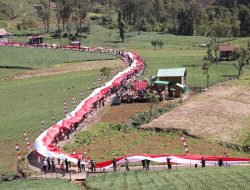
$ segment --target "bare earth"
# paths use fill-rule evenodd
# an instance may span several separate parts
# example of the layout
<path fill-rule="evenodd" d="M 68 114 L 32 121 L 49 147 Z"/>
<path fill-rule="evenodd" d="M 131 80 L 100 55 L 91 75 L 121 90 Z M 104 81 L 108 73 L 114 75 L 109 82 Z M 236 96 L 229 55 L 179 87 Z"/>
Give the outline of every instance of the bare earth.
<path fill-rule="evenodd" d="M 242 144 L 246 138 L 250 135 L 250 90 L 245 88 L 224 83 L 214 87 L 211 87 L 207 92 L 194 96 L 183 105 L 170 112 L 165 114 L 151 122 L 142 126 L 142 128 L 152 128 L 156 127 L 169 128 L 183 128 L 193 135 L 208 139 L 239 144 Z"/>
<path fill-rule="evenodd" d="M 117 59 L 115 60 L 110 60 L 94 61 L 90 61 L 75 63 L 68 63 L 56 65 L 48 68 L 39 69 L 29 70 L 19 74 L 6 78 L 5 79 L 5 80 L 12 79 L 20 79 L 37 77 L 50 75 L 54 75 L 66 73 L 84 71 L 100 69 L 107 66 L 110 68 L 120 67 L 123 65 L 122 64 L 121 60 Z"/>

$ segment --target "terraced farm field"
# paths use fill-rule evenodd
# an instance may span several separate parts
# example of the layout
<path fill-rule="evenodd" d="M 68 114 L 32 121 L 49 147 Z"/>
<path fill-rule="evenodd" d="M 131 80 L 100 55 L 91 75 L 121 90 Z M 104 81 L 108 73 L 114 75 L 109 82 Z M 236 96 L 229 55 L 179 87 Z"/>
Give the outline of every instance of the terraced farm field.
<path fill-rule="evenodd" d="M 9 190 L 23 189 L 24 190 L 35 190 L 33 189 L 40 190 L 79 190 L 83 189 L 80 186 L 73 184 L 65 180 L 61 180 L 55 179 L 52 180 L 48 179 L 46 180 L 42 179 L 40 180 L 20 180 L 8 182 L 0 183 L 0 189 Z"/>
<path fill-rule="evenodd" d="M 250 183 L 250 167 L 226 167 L 224 168 L 211 168 L 201 169 L 181 170 L 149 172 L 142 171 L 130 172 L 121 172 L 109 173 L 95 176 L 91 177 L 87 180 L 87 186 L 91 189 L 102 190 L 108 189 L 112 190 L 123 189 L 134 190 L 138 189 L 147 190 L 155 189 L 162 190 L 166 189 L 175 190 L 183 190 L 187 189 L 202 190 L 207 190 L 211 189 L 215 190 L 228 189 L 226 190 L 245 189 L 249 189 Z"/>

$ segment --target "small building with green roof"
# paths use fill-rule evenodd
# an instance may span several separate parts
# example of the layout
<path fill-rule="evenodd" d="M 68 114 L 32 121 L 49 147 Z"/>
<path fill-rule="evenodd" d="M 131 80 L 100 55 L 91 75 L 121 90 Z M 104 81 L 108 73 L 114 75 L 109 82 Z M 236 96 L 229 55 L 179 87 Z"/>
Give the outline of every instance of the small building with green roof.
<path fill-rule="evenodd" d="M 159 69 L 157 75 L 157 81 L 164 83 L 161 81 L 166 81 L 164 82 L 168 83 L 168 89 L 170 96 L 172 93 L 172 96 L 177 98 L 180 97 L 184 87 L 186 83 L 186 69 L 184 68 L 170 68 L 168 69 Z"/>

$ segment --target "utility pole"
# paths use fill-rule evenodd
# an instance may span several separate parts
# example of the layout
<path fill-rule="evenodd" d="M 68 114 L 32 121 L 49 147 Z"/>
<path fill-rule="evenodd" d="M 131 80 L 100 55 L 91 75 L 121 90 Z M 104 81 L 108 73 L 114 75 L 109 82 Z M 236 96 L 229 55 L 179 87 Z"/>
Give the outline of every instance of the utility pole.
<path fill-rule="evenodd" d="M 205 73 L 207 78 L 207 88 L 209 88 L 209 64 L 208 63 L 204 63 L 202 69 L 202 71 L 203 69 Z"/>

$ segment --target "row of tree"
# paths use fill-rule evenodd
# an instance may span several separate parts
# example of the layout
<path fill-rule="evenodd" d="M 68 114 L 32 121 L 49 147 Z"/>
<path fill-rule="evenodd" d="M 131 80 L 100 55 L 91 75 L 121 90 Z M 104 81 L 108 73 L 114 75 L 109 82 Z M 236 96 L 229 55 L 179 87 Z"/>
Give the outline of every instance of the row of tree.
<path fill-rule="evenodd" d="M 38 16 L 40 17 L 43 22 L 46 32 L 50 32 L 50 25 L 52 18 L 52 12 L 55 12 L 56 17 L 57 29 L 56 35 L 59 36 L 61 35 L 61 32 L 66 30 L 69 31 L 69 23 L 71 22 L 77 27 L 76 29 L 81 35 L 82 29 L 82 23 L 87 21 L 85 19 L 89 10 L 90 5 L 90 1 L 88 0 L 40 0 L 38 4 L 34 5 L 37 11 Z"/>
<path fill-rule="evenodd" d="M 149 1 L 145 0 L 114 0 L 113 3 L 115 8 L 120 10 L 124 21 L 129 26 L 133 26 L 138 29 L 139 33 L 142 31 L 154 31 L 171 33 L 179 35 L 213 35 L 221 37 L 236 36 L 245 36 L 250 35 L 250 2 L 246 0 L 215 0 L 215 2 L 206 0 L 153 0 Z M 110 3 L 108 0 L 105 2 Z"/>
<path fill-rule="evenodd" d="M 52 9 L 56 14 L 58 36 L 60 32 L 65 30 L 69 30 L 69 23 L 75 25 L 78 32 L 81 32 L 81 28 L 84 21 L 86 24 L 86 16 L 89 11 L 100 12 L 103 10 L 104 16 L 103 21 L 113 21 L 113 25 L 112 28 L 118 27 L 120 31 L 120 35 L 122 39 L 122 31 L 126 29 L 137 29 L 140 35 L 140 31 L 153 31 L 170 33 L 178 35 L 198 35 L 223 37 L 240 36 L 250 36 L 250 2 L 246 0 L 166 0 L 91 0 L 40 0 L 40 3 L 35 6 L 38 14 L 43 22 L 47 32 L 49 32 L 51 19 L 52 21 L 51 14 Z M 117 16 L 110 13 L 116 12 Z M 114 18 L 118 16 L 118 22 Z"/>

